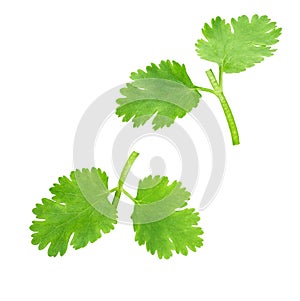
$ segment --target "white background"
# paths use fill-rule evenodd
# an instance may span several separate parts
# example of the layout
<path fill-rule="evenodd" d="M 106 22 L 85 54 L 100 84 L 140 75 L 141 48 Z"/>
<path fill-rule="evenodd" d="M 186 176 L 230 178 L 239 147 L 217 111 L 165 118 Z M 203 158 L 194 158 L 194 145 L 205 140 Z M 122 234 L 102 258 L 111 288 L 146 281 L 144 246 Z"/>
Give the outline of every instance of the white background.
<path fill-rule="evenodd" d="M 280 300 L 299 301 L 300 255 L 299 138 L 299 27 L 297 1 L 278 1 L 154 1 L 11 1 L 0 3 L 0 56 L 1 200 L 0 220 L 1 224 L 1 289 L 0 296 L 2 300 L 180 300 Z M 222 188 L 213 204 L 201 214 L 201 225 L 205 231 L 205 247 L 187 257 L 175 256 L 169 261 L 159 260 L 134 243 L 134 234 L 130 226 L 118 225 L 116 230 L 80 251 L 74 251 L 70 248 L 64 257 L 51 258 L 31 244 L 29 225 L 34 217 L 31 210 L 42 197 L 49 197 L 48 189 L 60 175 L 67 174 L 73 167 L 72 149 L 75 132 L 81 116 L 92 101 L 107 90 L 128 80 L 129 73 L 150 63 L 170 58 L 185 63 L 190 74 L 196 84 L 207 86 L 204 71 L 212 65 L 201 61 L 194 52 L 194 43 L 201 35 L 200 30 L 203 23 L 218 15 L 227 18 L 253 13 L 267 14 L 284 29 L 276 55 L 244 73 L 225 77 L 225 88 L 240 131 L 241 146 L 232 147 L 224 116 L 218 103 L 210 96 L 205 99 L 217 117 L 223 129 L 227 147 L 227 168 Z M 98 164 L 110 162 L 110 152 L 105 157 L 96 159 Z M 148 174 L 147 166 L 140 161 L 134 166 L 140 172 L 143 167 Z M 102 141 L 103 149 L 107 141 Z"/>

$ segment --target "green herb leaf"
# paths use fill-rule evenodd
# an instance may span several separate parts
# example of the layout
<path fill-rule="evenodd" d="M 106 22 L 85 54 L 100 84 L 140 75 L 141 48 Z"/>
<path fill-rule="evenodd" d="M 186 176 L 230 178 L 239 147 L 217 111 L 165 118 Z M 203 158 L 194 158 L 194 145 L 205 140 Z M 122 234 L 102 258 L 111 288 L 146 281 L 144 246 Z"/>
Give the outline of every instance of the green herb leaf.
<path fill-rule="evenodd" d="M 121 94 L 126 98 L 120 98 L 116 101 L 119 105 L 115 113 L 120 117 L 123 116 L 123 121 L 128 121 L 132 119 L 134 127 L 144 125 L 154 114 L 155 116 L 152 122 L 154 130 L 173 124 L 176 118 L 182 118 L 195 107 L 198 105 L 201 95 L 195 88 L 188 75 L 185 66 L 173 61 L 161 61 L 159 66 L 152 64 L 146 68 L 146 72 L 141 70 L 131 74 L 132 83 L 128 83 L 125 88 L 121 89 Z"/>
<path fill-rule="evenodd" d="M 154 255 L 156 251 L 159 258 L 164 258 L 169 259 L 172 255 L 172 251 L 186 255 L 188 254 L 188 248 L 193 251 L 202 246 L 202 238 L 199 236 L 204 233 L 201 228 L 197 225 L 200 219 L 198 214 L 192 209 L 181 209 L 186 205 L 190 195 L 185 189 L 181 187 L 181 183 L 175 181 L 168 186 L 168 177 L 152 177 L 150 176 L 140 181 L 136 199 L 136 203 L 132 217 L 136 234 L 135 239 L 140 246 L 146 244 L 147 250 Z"/>
<path fill-rule="evenodd" d="M 267 16 L 262 16 L 254 15 L 251 20 L 245 15 L 231 21 L 231 25 L 219 17 L 211 20 L 211 25 L 205 23 L 202 33 L 206 39 L 197 40 L 196 49 L 199 56 L 203 59 L 217 63 L 221 69 L 223 71 L 227 73 L 236 73 L 244 71 L 248 68 L 264 60 L 264 57 L 269 57 L 274 53 L 275 49 L 271 48 L 272 45 L 276 44 L 281 33 L 281 28 L 276 28 L 276 23 L 271 21 Z"/>
<path fill-rule="evenodd" d="M 59 179 L 59 184 L 55 184 L 50 190 L 53 195 L 52 199 L 42 199 L 42 204 L 37 204 L 33 211 L 36 216 L 37 220 L 33 222 L 30 228 L 34 233 L 32 236 L 32 244 L 38 245 L 40 250 L 45 248 L 49 243 L 48 256 L 64 255 L 67 249 L 70 238 L 73 234 L 70 244 L 76 249 L 84 247 L 90 242 L 94 242 L 101 237 L 101 232 L 106 233 L 111 231 L 116 223 L 117 214 L 116 210 L 108 200 L 108 178 L 106 174 L 99 169 L 93 168 L 91 170 L 85 169 L 71 172 L 70 179 L 64 176 Z"/>

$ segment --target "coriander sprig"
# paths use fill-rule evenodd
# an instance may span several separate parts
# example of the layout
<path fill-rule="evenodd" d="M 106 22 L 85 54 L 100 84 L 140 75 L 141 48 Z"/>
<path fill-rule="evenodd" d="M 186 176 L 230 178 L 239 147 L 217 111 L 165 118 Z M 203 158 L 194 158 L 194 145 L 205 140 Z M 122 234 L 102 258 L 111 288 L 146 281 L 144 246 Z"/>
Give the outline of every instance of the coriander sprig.
<path fill-rule="evenodd" d="M 186 71 L 185 65 L 170 60 L 161 61 L 159 65 L 153 64 L 146 67 L 146 71 L 141 70 L 131 73 L 130 79 L 134 80 L 119 91 L 124 97 L 117 99 L 118 107 L 115 113 L 126 122 L 132 120 L 134 128 L 144 124 L 154 115 L 152 123 L 154 130 L 173 124 L 176 118 L 181 118 L 197 106 L 201 97 L 200 91 L 211 93 L 218 97 L 226 118 L 231 134 L 233 146 L 240 143 L 238 131 L 234 117 L 224 94 L 223 83 L 223 77 L 225 73 L 239 73 L 273 55 L 275 51 L 272 46 L 277 43 L 281 32 L 281 28 L 277 28 L 276 23 L 271 21 L 268 17 L 255 15 L 250 19 L 244 15 L 236 19 L 232 18 L 230 23 L 219 17 L 212 19 L 211 24 L 205 24 L 202 31 L 204 37 L 196 42 L 196 51 L 201 58 L 218 64 L 219 73 L 217 78 L 211 69 L 205 72 L 213 89 L 194 85 Z"/>
<path fill-rule="evenodd" d="M 58 182 L 49 190 L 53 195 L 51 199 L 42 199 L 42 204 L 37 204 L 33 211 L 36 217 L 30 228 L 33 232 L 32 237 L 32 244 L 37 245 L 40 251 L 49 245 L 48 252 L 49 256 L 65 255 L 69 244 L 75 249 L 84 248 L 88 243 L 92 243 L 99 239 L 104 233 L 109 233 L 117 222 L 117 209 L 122 193 L 134 202 L 134 209 L 131 217 L 135 234 L 135 239 L 139 245 L 146 245 L 147 250 L 152 254 L 157 253 L 159 258 L 170 258 L 174 252 L 188 255 L 188 249 L 194 251 L 202 246 L 202 229 L 198 226 L 199 214 L 193 209 L 185 208 L 190 197 L 190 193 L 177 181 L 170 183 L 167 177 L 155 176 L 148 176 L 139 182 L 136 198 L 125 190 L 123 186 L 133 164 L 139 154 L 134 151 L 129 157 L 123 169 L 117 186 L 111 189 L 108 188 L 108 176 L 100 169 L 92 168 L 72 171 L 69 178 L 65 176 L 59 178 Z M 115 194 L 111 203 L 108 198 L 111 193 Z"/>

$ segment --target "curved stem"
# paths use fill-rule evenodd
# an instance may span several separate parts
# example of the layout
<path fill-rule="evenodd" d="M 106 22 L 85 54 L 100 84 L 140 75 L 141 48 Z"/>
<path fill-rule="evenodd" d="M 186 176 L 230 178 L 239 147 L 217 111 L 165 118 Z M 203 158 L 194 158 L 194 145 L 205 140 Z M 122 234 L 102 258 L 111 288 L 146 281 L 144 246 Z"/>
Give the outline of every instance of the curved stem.
<path fill-rule="evenodd" d="M 221 84 L 217 82 L 217 81 L 215 76 L 212 70 L 207 70 L 209 71 L 206 71 L 207 76 L 215 92 L 215 94 L 219 99 L 225 115 L 227 120 L 228 125 L 231 133 L 232 141 L 233 145 L 237 145 L 240 144 L 238 131 L 233 114 L 223 92 L 223 89 Z M 220 69 L 220 80 L 222 84 L 222 76 L 221 74 L 223 73 L 223 72 L 221 68 Z"/>
<path fill-rule="evenodd" d="M 126 179 L 134 162 L 139 155 L 140 154 L 134 151 L 131 154 L 127 160 L 121 173 L 120 177 L 114 198 L 112 204 L 116 209 L 118 206 L 121 194 L 123 190 L 123 186 Z"/>

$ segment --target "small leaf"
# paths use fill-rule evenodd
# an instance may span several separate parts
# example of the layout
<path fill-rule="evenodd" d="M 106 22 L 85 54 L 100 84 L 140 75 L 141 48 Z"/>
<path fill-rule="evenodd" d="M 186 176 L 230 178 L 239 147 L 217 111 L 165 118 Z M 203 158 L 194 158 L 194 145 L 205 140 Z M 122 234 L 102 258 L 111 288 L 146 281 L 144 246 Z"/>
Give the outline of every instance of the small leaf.
<path fill-rule="evenodd" d="M 194 251 L 202 246 L 202 238 L 199 236 L 203 234 L 202 229 L 197 225 L 200 219 L 198 214 L 192 209 L 180 209 L 185 206 L 187 201 L 191 195 L 185 189 L 181 187 L 181 183 L 175 181 L 168 186 L 168 177 L 153 177 L 149 176 L 140 182 L 136 199 L 136 203 L 132 217 L 134 225 L 134 230 L 136 233 L 135 239 L 140 246 L 146 244 L 147 250 L 154 255 L 156 251 L 159 258 L 170 258 L 173 251 L 186 255 L 188 254 L 188 249 Z"/>
<path fill-rule="evenodd" d="M 37 245 L 40 250 L 45 248 L 50 244 L 48 251 L 48 256 L 65 255 L 70 239 L 72 237 L 70 244 L 76 249 L 84 247 L 90 242 L 94 242 L 101 237 L 101 233 L 107 233 L 111 231 L 116 223 L 117 214 L 116 210 L 108 200 L 108 178 L 106 174 L 99 169 L 93 168 L 91 170 L 85 169 L 71 172 L 70 179 L 64 176 L 59 179 L 59 184 L 55 184 L 50 190 L 53 195 L 52 199 L 43 199 L 41 204 L 37 204 L 33 211 L 37 219 L 32 224 L 30 228 L 34 232 L 32 235 L 32 244 Z"/>
<path fill-rule="evenodd" d="M 173 61 L 161 61 L 159 66 L 152 64 L 146 68 L 146 72 L 141 70 L 131 74 L 132 83 L 128 83 L 125 88 L 121 89 L 121 94 L 126 98 L 120 98 L 116 101 L 119 105 L 115 113 L 120 117 L 123 116 L 123 121 L 128 121 L 132 119 L 135 128 L 141 125 L 143 125 L 154 115 L 152 123 L 155 130 L 173 124 L 176 118 L 182 118 L 189 112 L 198 105 L 201 96 L 191 81 L 186 71 L 185 66 Z"/>
<path fill-rule="evenodd" d="M 264 60 L 264 57 L 270 57 L 276 51 L 271 46 L 277 43 L 282 29 L 276 27 L 276 23 L 271 21 L 267 16 L 262 16 L 254 15 L 250 21 L 246 15 L 240 17 L 236 20 L 232 19 L 230 24 L 219 17 L 211 20 L 211 25 L 206 23 L 202 31 L 205 38 L 197 41 L 196 50 L 199 56 L 203 59 L 217 63 L 225 73 L 236 73 L 244 71 L 248 68 Z"/>

